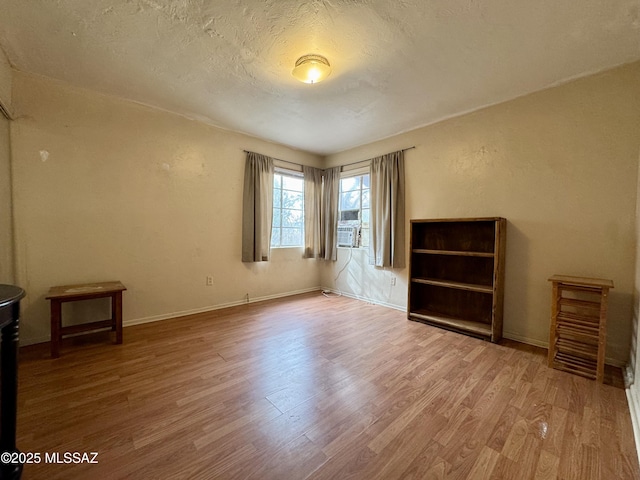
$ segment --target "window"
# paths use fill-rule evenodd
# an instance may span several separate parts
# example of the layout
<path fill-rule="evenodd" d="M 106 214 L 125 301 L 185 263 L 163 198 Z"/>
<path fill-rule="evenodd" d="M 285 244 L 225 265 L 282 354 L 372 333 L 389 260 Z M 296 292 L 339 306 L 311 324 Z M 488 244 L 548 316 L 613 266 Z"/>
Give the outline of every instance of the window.
<path fill-rule="evenodd" d="M 369 173 L 345 177 L 340 180 L 339 212 L 338 221 L 338 235 L 339 239 L 338 246 L 350 246 L 349 238 L 353 238 L 352 246 L 357 247 L 369 247 L 370 197 L 370 177 Z"/>
<path fill-rule="evenodd" d="M 304 234 L 304 197 L 303 193 L 304 185 L 304 181 L 302 175 L 295 172 L 289 172 L 277 169 L 274 174 L 273 199 L 273 220 L 271 244 L 272 247 L 280 247 L 303 246 Z"/>

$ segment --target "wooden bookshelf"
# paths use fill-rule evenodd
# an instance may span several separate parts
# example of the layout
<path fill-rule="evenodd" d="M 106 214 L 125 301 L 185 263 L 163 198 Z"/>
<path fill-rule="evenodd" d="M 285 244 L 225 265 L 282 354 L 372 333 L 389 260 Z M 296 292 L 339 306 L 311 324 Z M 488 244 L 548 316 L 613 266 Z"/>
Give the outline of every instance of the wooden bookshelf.
<path fill-rule="evenodd" d="M 504 288 L 504 261 L 506 241 L 506 219 L 497 217 L 485 218 L 411 220 L 411 249 L 408 312 L 409 319 L 422 322 L 498 342 L 502 336 L 502 319 Z"/>

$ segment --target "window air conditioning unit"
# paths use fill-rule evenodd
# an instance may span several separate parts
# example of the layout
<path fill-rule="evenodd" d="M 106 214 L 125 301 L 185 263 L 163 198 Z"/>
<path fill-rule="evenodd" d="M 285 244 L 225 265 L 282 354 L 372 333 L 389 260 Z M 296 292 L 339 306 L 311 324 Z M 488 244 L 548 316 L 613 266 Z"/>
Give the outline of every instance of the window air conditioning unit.
<path fill-rule="evenodd" d="M 358 227 L 346 226 L 338 226 L 338 236 L 337 247 L 357 247 L 358 239 Z"/>
<path fill-rule="evenodd" d="M 356 221 L 356 223 L 359 219 L 359 216 L 360 210 L 356 209 L 352 209 L 354 210 L 341 210 L 340 213 L 340 221 Z"/>

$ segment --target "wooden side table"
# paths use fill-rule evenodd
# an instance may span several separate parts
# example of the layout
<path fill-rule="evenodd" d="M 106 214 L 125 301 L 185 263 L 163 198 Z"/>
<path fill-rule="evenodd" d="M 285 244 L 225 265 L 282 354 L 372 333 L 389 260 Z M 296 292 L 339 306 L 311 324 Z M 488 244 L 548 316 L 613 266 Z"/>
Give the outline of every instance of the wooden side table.
<path fill-rule="evenodd" d="M 552 307 L 548 361 L 549 367 L 569 372 L 602 382 L 604 374 L 604 365 L 606 345 L 606 324 L 609 289 L 614 287 L 612 280 L 555 275 L 549 278 L 553 285 Z"/>
<path fill-rule="evenodd" d="M 51 287 L 48 294 L 45 298 L 51 301 L 51 358 L 59 358 L 61 341 L 63 336 L 109 328 L 116 333 L 116 343 L 121 345 L 123 340 L 122 323 L 122 292 L 127 288 L 119 281 Z M 63 327 L 62 322 L 62 303 L 107 297 L 111 297 L 111 319 Z"/>

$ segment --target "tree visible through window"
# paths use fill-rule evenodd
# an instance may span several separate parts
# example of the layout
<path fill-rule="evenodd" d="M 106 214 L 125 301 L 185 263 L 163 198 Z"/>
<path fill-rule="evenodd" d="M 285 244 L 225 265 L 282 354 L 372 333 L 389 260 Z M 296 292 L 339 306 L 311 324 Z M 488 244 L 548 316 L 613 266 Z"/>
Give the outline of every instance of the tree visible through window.
<path fill-rule="evenodd" d="M 274 175 L 273 202 L 273 222 L 271 244 L 272 247 L 302 246 L 304 235 L 304 197 L 303 193 L 304 185 L 303 177 L 298 175 L 285 173 L 277 170 Z"/>
<path fill-rule="evenodd" d="M 370 200 L 370 174 L 363 174 L 340 179 L 339 218 L 338 227 L 355 227 L 359 236 L 359 240 L 356 246 L 369 247 Z"/>

